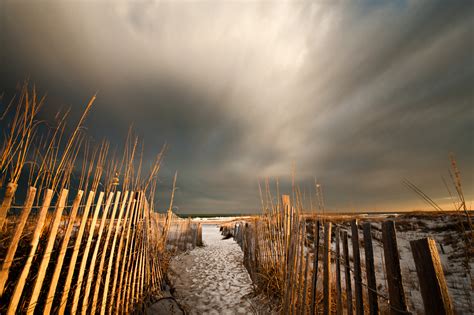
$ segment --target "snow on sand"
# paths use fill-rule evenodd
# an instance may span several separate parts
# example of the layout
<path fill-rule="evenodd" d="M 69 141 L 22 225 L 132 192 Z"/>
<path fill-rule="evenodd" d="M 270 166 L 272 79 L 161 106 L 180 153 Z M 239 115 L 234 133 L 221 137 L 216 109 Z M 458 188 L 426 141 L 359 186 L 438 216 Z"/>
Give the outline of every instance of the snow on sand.
<path fill-rule="evenodd" d="M 175 289 L 174 295 L 183 308 L 190 314 L 253 314 L 251 304 L 246 297 L 252 290 L 252 283 L 248 273 L 243 264 L 243 255 L 240 248 L 232 239 L 222 240 L 218 226 L 205 224 L 203 228 L 203 237 L 204 247 L 199 247 L 176 257 L 171 261 L 169 276 L 171 282 Z"/>

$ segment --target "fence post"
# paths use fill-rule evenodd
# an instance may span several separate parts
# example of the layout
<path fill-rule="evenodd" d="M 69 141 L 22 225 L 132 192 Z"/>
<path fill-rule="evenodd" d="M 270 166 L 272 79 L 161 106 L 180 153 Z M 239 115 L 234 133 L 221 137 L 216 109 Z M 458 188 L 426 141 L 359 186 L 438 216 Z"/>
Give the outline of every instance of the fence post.
<path fill-rule="evenodd" d="M 352 306 L 352 294 L 351 281 L 350 262 L 348 246 L 348 236 L 347 231 L 343 231 L 343 243 L 344 261 L 345 273 L 346 291 L 347 313 L 348 315 L 352 315 L 353 311 Z"/>
<path fill-rule="evenodd" d="M 323 306 L 324 314 L 331 314 L 332 304 L 332 286 L 331 263 L 331 232 L 332 226 L 331 222 L 326 222 L 324 228 L 325 232 L 324 249 L 324 269 L 323 288 L 323 292 L 324 296 L 323 301 Z"/>
<path fill-rule="evenodd" d="M 440 259 L 436 246 L 436 242 L 430 238 L 423 238 L 425 239 L 415 240 L 410 242 L 418 276 L 420 280 L 420 289 L 426 314 L 454 314 L 454 312 L 444 276 Z"/>
<path fill-rule="evenodd" d="M 337 295 L 336 306 L 336 310 L 338 315 L 342 315 L 343 311 L 342 306 L 342 299 L 341 278 L 340 257 L 340 231 L 338 226 L 335 231 L 336 237 L 336 259 L 335 263 L 336 267 L 336 287 Z"/>
<path fill-rule="evenodd" d="M 371 225 L 370 221 L 363 224 L 364 245 L 366 264 L 366 275 L 367 275 L 369 311 L 371 315 L 379 313 L 378 302 L 377 289 L 375 272 L 373 250 L 372 240 Z"/>
<path fill-rule="evenodd" d="M 355 287 L 356 309 L 356 315 L 363 315 L 364 313 L 362 283 L 360 257 L 359 241 L 357 220 L 353 220 L 351 223 L 352 239 L 353 250 L 354 268 L 354 283 Z"/>
<path fill-rule="evenodd" d="M 400 260 L 397 243 L 394 221 L 386 221 L 382 223 L 382 238 L 384 253 L 384 257 L 386 269 L 388 288 L 391 309 L 390 314 L 398 314 L 407 313 L 408 310 L 403 287 L 400 265 Z"/>

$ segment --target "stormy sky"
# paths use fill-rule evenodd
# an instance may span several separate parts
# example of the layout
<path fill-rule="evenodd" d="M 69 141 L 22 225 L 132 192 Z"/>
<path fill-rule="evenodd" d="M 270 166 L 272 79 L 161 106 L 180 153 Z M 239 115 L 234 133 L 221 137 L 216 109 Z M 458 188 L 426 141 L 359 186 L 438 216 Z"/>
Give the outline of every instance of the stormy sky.
<path fill-rule="evenodd" d="M 165 202 L 172 173 L 179 172 L 176 202 L 178 213 L 246 213 L 259 209 L 258 180 L 279 178 L 283 188 L 288 188 L 293 162 L 301 189 L 313 190 L 315 177 L 323 186 L 328 209 L 351 211 L 420 209 L 427 207 L 415 194 L 404 187 L 401 181 L 407 177 L 440 204 L 450 204 L 441 176 L 447 176 L 449 152 L 455 152 L 462 173 L 466 198 L 471 208 L 474 197 L 474 111 L 474 2 L 470 1 L 224 1 L 205 0 L 187 1 L 14 1 L 0 0 L 0 90 L 12 95 L 17 84 L 27 77 L 48 97 L 48 111 L 53 114 L 57 108 L 72 107 L 73 117 L 77 117 L 89 98 L 98 91 L 98 97 L 87 123 L 89 134 L 98 139 L 108 137 L 113 144 L 123 143 L 130 123 L 145 141 L 145 161 L 151 161 L 164 143 L 168 144 L 159 199 Z"/>

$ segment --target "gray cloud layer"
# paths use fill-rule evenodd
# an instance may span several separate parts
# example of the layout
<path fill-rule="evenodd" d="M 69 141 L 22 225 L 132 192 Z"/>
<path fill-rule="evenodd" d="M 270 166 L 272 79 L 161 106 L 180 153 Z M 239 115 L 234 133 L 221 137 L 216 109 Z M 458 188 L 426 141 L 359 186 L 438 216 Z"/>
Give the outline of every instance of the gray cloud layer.
<path fill-rule="evenodd" d="M 166 169 L 180 171 L 178 202 L 181 212 L 239 212 L 257 209 L 259 204 L 257 181 L 264 177 L 281 177 L 283 182 L 288 181 L 292 163 L 296 163 L 297 177 L 308 184 L 316 176 L 324 185 L 328 207 L 335 209 L 394 209 L 424 206 L 400 182 L 406 176 L 442 203 L 447 194 L 439 177 L 448 167 L 447 156 L 450 151 L 456 152 L 463 172 L 468 199 L 473 200 L 474 147 L 472 139 L 474 66 L 473 37 L 474 8 L 471 1 L 347 1 L 207 1 L 9 2 L 3 1 L 1 87 L 8 90 L 27 74 L 49 94 L 52 104 L 70 104 L 78 109 L 93 92 L 100 91 L 95 111 L 89 122 L 91 134 L 122 140 L 131 121 L 144 137 L 149 156 L 166 141 L 170 144 Z"/>

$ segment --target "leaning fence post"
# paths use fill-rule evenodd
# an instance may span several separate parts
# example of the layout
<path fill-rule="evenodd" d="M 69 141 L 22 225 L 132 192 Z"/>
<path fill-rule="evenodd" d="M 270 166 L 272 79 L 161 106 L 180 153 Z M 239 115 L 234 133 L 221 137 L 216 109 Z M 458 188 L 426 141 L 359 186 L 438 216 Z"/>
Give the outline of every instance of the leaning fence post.
<path fill-rule="evenodd" d="M 384 253 L 384 257 L 386 269 L 388 287 L 390 308 L 390 314 L 396 314 L 407 313 L 408 310 L 403 287 L 400 265 L 400 260 L 397 243 L 394 221 L 386 221 L 382 223 L 382 238 Z"/>
<path fill-rule="evenodd" d="M 355 287 L 356 309 L 356 315 L 363 315 L 364 313 L 363 299 L 361 270 L 360 257 L 359 241 L 357 220 L 353 220 L 351 223 L 352 239 L 353 250 L 354 268 L 354 283 Z"/>
<path fill-rule="evenodd" d="M 326 222 L 324 228 L 325 232 L 324 247 L 324 267 L 323 290 L 324 297 L 323 302 L 323 306 L 324 314 L 331 314 L 332 304 L 332 291 L 331 260 L 331 230 L 332 226 L 331 222 Z"/>
<path fill-rule="evenodd" d="M 347 313 L 348 315 L 352 315 L 353 312 L 352 307 L 352 295 L 351 280 L 350 263 L 348 245 L 348 236 L 347 231 L 343 231 L 343 241 L 344 263 L 345 271 L 346 291 Z"/>
<path fill-rule="evenodd" d="M 410 242 L 418 276 L 420 280 L 420 289 L 426 314 L 454 314 L 454 311 L 448 291 L 439 255 L 436 246 L 436 242 L 430 238 L 423 238 L 425 239 L 415 240 Z"/>
<path fill-rule="evenodd" d="M 374 263 L 373 248 L 372 242 L 371 223 L 367 222 L 363 224 L 364 245 L 366 264 L 367 282 L 369 309 L 370 315 L 378 314 L 378 301 L 376 280 Z"/>

